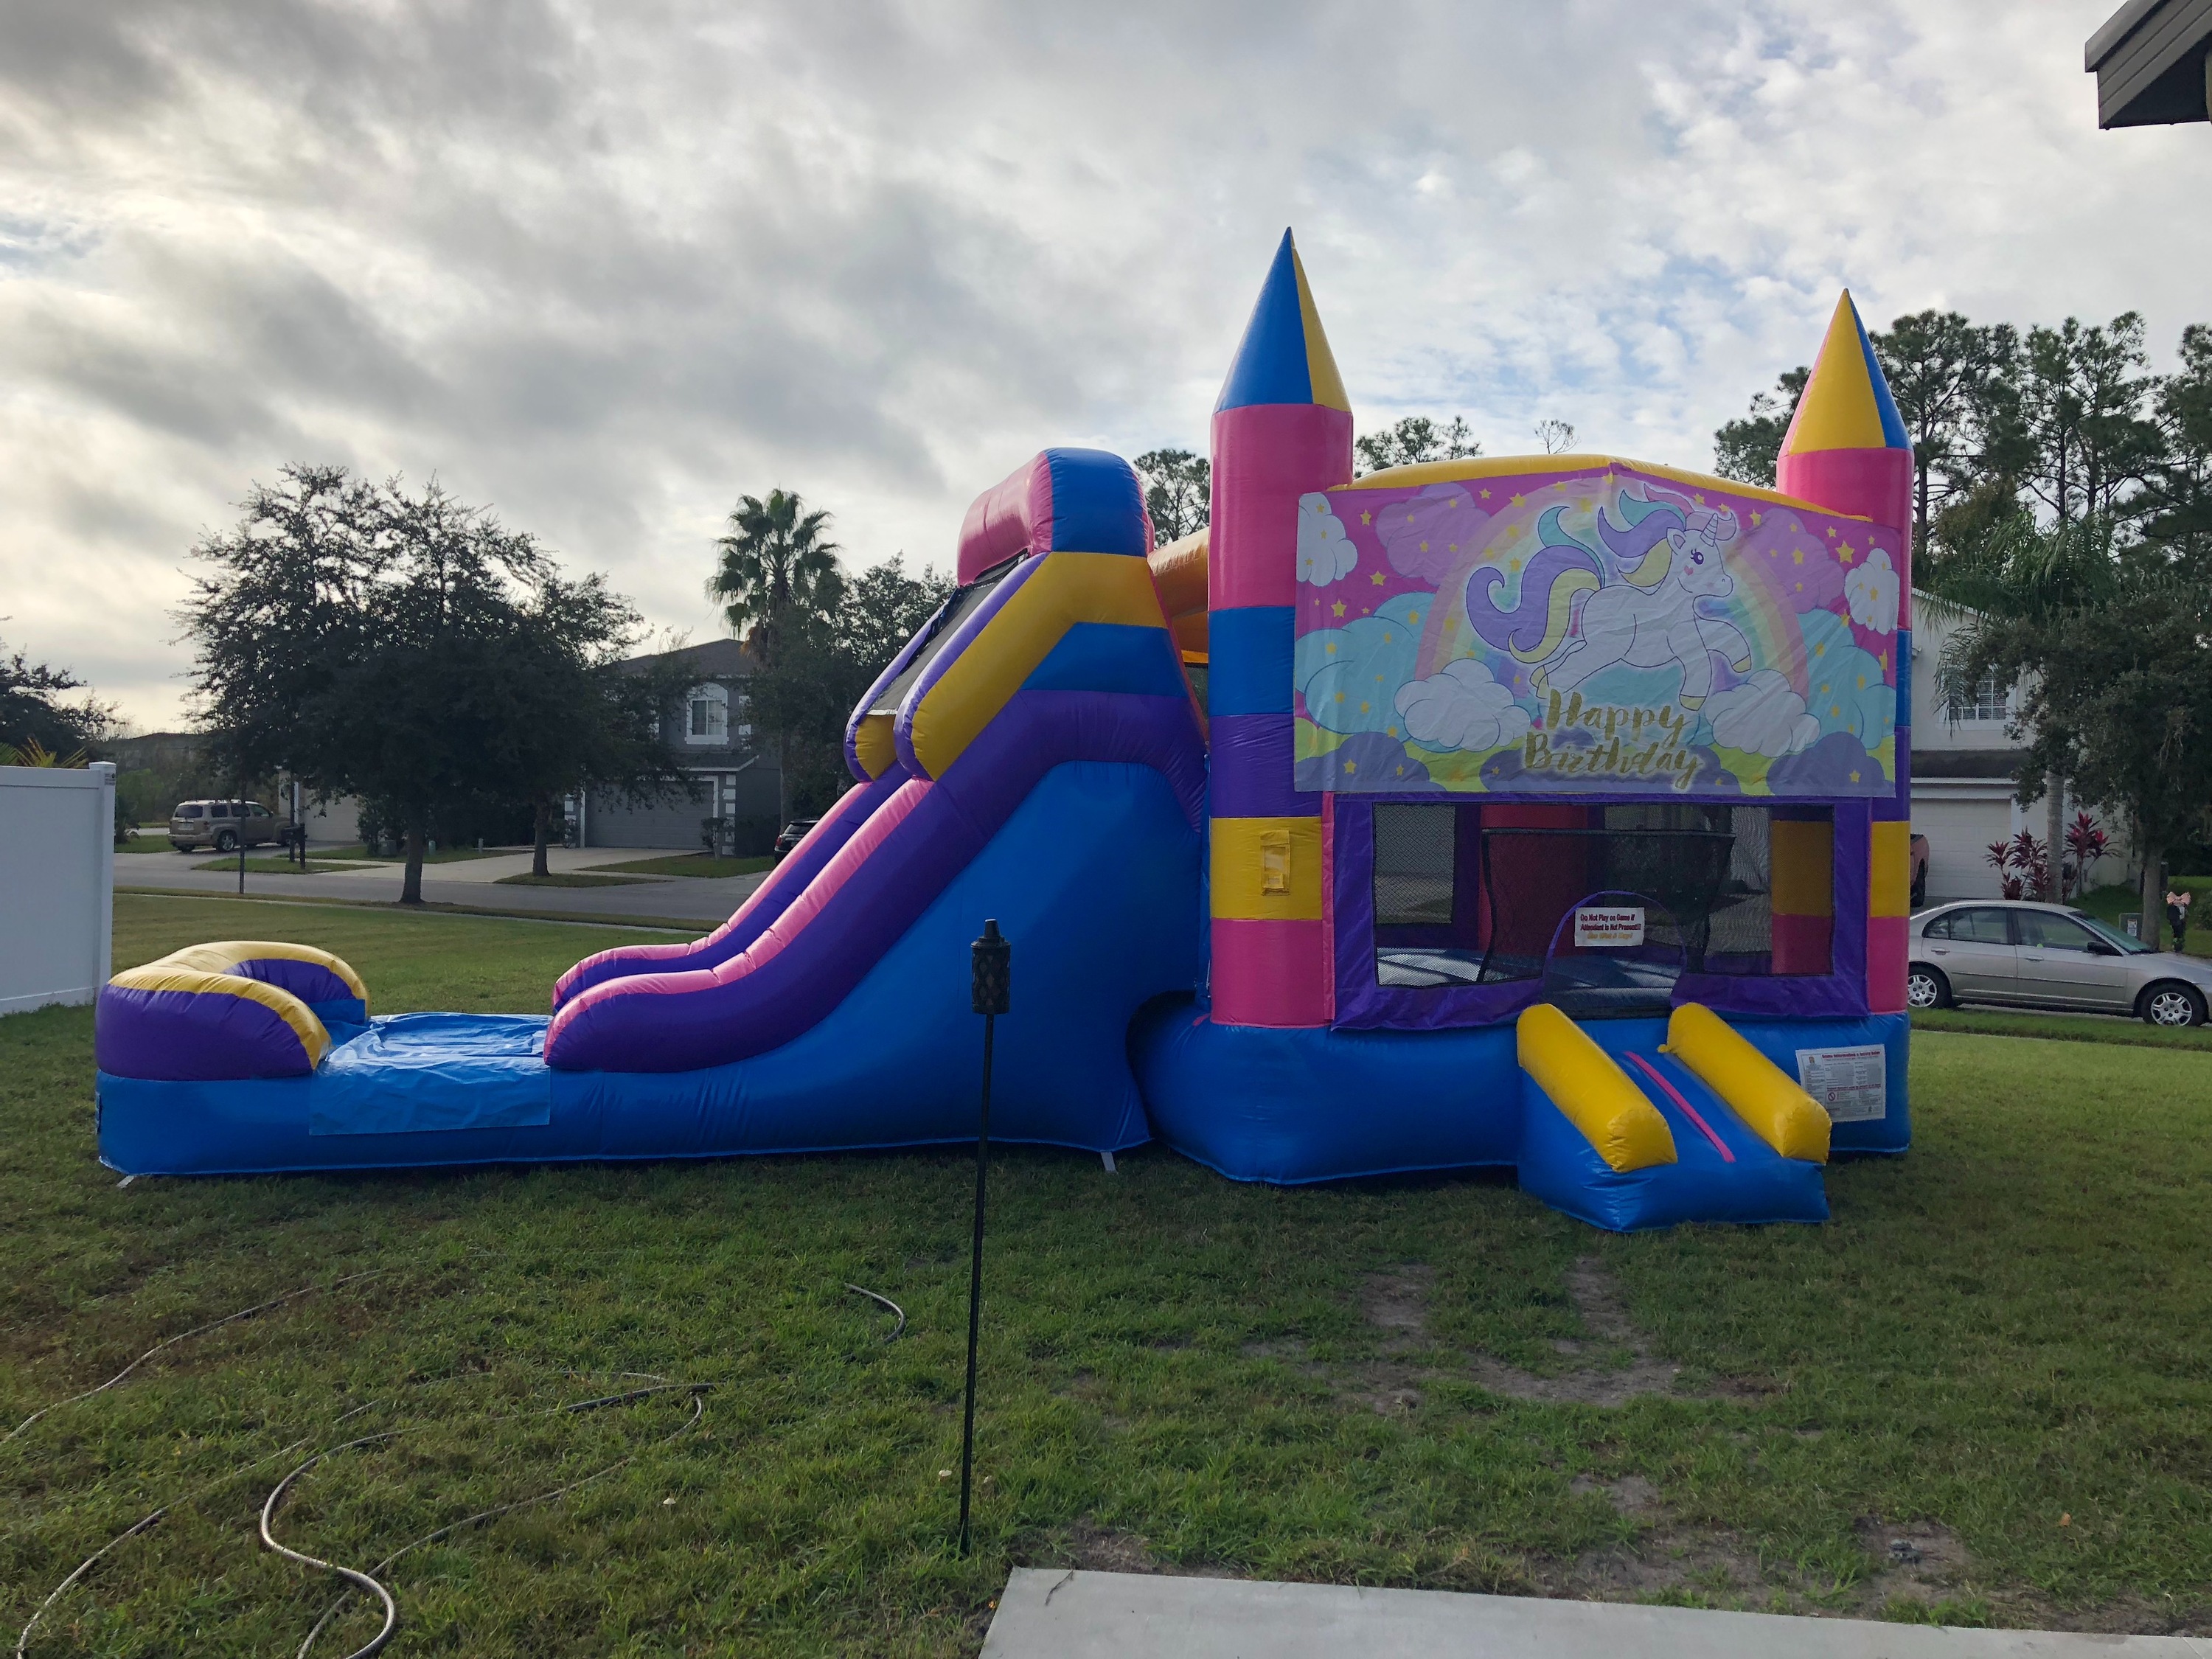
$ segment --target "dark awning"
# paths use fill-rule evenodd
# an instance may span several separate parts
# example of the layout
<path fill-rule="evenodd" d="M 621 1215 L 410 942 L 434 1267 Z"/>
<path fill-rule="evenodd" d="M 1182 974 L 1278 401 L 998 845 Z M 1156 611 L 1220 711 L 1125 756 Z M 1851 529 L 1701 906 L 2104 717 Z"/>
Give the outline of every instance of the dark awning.
<path fill-rule="evenodd" d="M 2212 0 L 2130 0 L 2091 37 L 2085 46 L 2085 69 L 2097 76 L 2100 128 L 2206 121 L 2212 94 L 2212 63 L 2208 63 L 2208 49 L 2212 49 Z"/>

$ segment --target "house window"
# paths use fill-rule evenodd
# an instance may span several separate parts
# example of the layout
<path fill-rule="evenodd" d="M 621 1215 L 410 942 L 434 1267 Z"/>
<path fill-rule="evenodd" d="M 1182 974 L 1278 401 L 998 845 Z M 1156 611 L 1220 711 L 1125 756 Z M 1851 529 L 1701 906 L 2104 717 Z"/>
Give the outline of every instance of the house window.
<path fill-rule="evenodd" d="M 1995 673 L 1991 672 L 1966 693 L 1954 695 L 1947 707 L 1948 720 L 1954 724 L 1970 721 L 2000 721 L 2007 717 L 2006 695 Z"/>
<path fill-rule="evenodd" d="M 721 745 L 726 742 L 729 692 L 720 684 L 708 684 L 694 688 L 687 696 L 686 742 L 694 745 Z"/>

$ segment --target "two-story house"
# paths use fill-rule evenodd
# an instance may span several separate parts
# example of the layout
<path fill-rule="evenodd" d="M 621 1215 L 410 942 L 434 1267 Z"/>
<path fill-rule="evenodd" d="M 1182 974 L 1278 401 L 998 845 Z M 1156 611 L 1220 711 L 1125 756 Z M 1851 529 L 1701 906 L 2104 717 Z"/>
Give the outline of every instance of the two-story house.
<path fill-rule="evenodd" d="M 755 667 L 750 649 L 738 641 L 723 639 L 634 660 L 637 668 L 680 662 L 695 678 L 681 703 L 663 713 L 662 737 L 694 786 L 692 799 L 676 796 L 640 807 L 597 788 L 567 803 L 568 840 L 576 846 L 702 850 L 705 821 L 719 820 L 723 851 L 765 851 L 777 830 L 781 781 L 775 754 L 758 744 L 748 712 L 746 689 Z"/>
<path fill-rule="evenodd" d="M 2048 811 L 2044 800 L 2023 808 L 2014 799 L 2022 750 L 2006 729 L 2019 702 L 2017 691 L 1990 678 L 1963 696 L 1946 699 L 1938 692 L 1940 659 L 1956 627 L 1941 618 L 1937 606 L 1916 592 L 1911 697 L 1912 712 L 1911 830 L 1928 838 L 1929 854 L 1928 895 L 1930 901 L 2000 896 L 2002 878 L 1987 860 L 1989 845 L 2027 828 L 2040 841 L 2047 836 Z M 2121 824 L 2101 813 L 2095 814 L 2112 841 L 2109 851 L 2092 872 L 2091 880 L 2100 886 L 2124 879 L 2129 852 Z M 2064 807 L 2067 821 L 2084 805 L 2068 797 Z"/>

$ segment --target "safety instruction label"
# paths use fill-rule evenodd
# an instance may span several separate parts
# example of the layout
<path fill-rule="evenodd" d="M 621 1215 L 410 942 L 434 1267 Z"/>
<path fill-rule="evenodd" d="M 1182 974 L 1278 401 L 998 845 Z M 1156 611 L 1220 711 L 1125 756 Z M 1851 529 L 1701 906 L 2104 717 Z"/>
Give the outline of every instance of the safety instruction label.
<path fill-rule="evenodd" d="M 1578 948 L 1620 948 L 1641 945 L 1645 939 L 1645 912 L 1642 907 L 1578 907 L 1574 913 L 1574 945 Z"/>
<path fill-rule="evenodd" d="M 1840 1048 L 1796 1050 L 1801 1087 L 1826 1109 L 1833 1122 L 1879 1120 L 1886 1117 L 1887 1050 L 1880 1044 Z"/>

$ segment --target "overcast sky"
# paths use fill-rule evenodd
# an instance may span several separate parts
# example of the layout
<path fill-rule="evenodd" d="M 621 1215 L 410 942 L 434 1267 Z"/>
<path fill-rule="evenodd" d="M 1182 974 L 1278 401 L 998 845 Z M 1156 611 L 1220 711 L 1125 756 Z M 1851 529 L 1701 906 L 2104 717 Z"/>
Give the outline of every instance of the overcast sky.
<path fill-rule="evenodd" d="M 969 500 L 1046 444 L 1202 447 L 1212 401 L 1278 236 L 1292 224 L 1363 430 L 1407 412 L 1466 415 L 1489 453 L 1528 449 L 1538 418 L 1570 420 L 1586 447 L 1704 467 L 1713 428 L 1815 346 L 1838 286 L 1850 285 L 1873 325 L 1932 305 L 2023 323 L 2143 310 L 2162 366 L 2184 322 L 2211 319 L 2212 129 L 2098 132 L 2081 43 L 2116 0 L 1790 0 L 1741 6 L 1679 0 L 1446 0 L 1442 3 L 741 4 L 112 0 L 7 0 L 0 33 L 0 639 L 87 676 L 143 730 L 181 720 L 186 654 L 172 642 L 192 543 L 287 460 L 329 460 L 442 483 L 616 580 L 661 626 L 709 638 L 711 541 L 738 494 L 783 484 L 830 508 L 852 560 L 947 563 Z"/>

